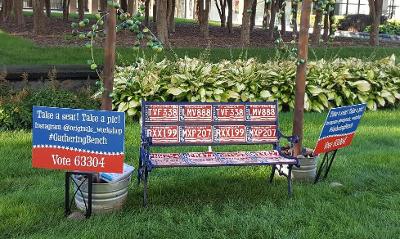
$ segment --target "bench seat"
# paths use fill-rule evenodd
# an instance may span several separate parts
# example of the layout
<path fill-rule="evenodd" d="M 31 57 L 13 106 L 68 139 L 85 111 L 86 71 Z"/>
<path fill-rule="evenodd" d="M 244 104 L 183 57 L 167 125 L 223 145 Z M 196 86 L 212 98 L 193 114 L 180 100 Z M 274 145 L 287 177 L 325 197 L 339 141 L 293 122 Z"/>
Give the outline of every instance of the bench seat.
<path fill-rule="evenodd" d="M 150 153 L 149 158 L 152 167 L 158 167 L 162 168 L 169 167 L 197 167 L 218 166 L 255 165 L 287 164 L 291 164 L 295 165 L 297 163 L 295 159 L 289 159 L 281 156 L 277 150 L 270 150 L 272 151 L 236 152 L 200 152 L 178 153 Z"/>

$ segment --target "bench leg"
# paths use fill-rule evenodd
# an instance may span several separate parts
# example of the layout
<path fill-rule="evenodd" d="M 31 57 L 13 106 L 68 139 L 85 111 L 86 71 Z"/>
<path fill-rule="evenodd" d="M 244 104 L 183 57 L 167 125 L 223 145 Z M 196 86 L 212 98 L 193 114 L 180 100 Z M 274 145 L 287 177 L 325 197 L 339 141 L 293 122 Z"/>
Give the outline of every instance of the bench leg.
<path fill-rule="evenodd" d="M 291 198 L 292 194 L 292 169 L 293 165 L 289 165 L 288 168 L 288 173 L 287 177 L 288 181 L 288 197 Z"/>
<path fill-rule="evenodd" d="M 147 207 L 147 201 L 148 203 L 147 196 L 149 195 L 147 195 L 148 173 L 147 167 L 144 167 L 143 180 L 144 187 L 143 196 L 143 206 L 146 207 Z"/>
<path fill-rule="evenodd" d="M 269 178 L 269 182 L 272 183 L 275 173 L 276 169 L 276 165 L 272 165 L 272 170 L 271 174 Z"/>

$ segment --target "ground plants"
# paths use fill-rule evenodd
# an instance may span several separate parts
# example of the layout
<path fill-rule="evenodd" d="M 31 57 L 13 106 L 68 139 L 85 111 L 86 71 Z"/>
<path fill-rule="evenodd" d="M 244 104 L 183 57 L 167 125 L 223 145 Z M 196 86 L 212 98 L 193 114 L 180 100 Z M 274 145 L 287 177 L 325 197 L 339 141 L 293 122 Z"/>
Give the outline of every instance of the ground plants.
<path fill-rule="evenodd" d="M 159 62 L 152 60 L 141 60 L 130 66 L 116 68 L 113 98 L 114 108 L 120 111 L 124 111 L 133 116 L 139 116 L 140 100 L 155 101 L 181 101 L 202 102 L 217 101 L 217 102 L 278 100 L 280 107 L 286 110 L 294 109 L 294 85 L 296 70 L 296 63 L 288 60 L 260 62 L 254 59 L 241 59 L 233 61 L 224 60 L 217 63 L 211 63 L 205 60 L 185 57 L 173 61 L 166 59 Z M 367 103 L 369 109 L 374 110 L 380 107 L 390 107 L 400 101 L 400 64 L 396 64 L 394 56 L 374 61 L 365 61 L 355 58 L 343 59 L 310 61 L 308 69 L 305 103 L 305 110 L 321 112 L 331 107 L 354 104 L 363 102 Z"/>
<path fill-rule="evenodd" d="M 379 26 L 379 33 L 381 33 L 391 35 L 399 35 L 400 37 L 400 21 L 388 21 L 383 24 Z M 371 26 L 369 26 L 363 31 L 368 32 L 372 31 L 371 30 Z"/>
<path fill-rule="evenodd" d="M 95 109 L 99 108 L 99 103 L 96 99 L 92 98 L 93 92 L 92 90 L 88 88 L 77 91 L 70 91 L 56 88 L 51 86 L 47 86 L 39 89 L 25 88 L 18 90 L 9 90 L 7 95 L 0 96 L 0 130 L 9 130 L 30 129 L 32 126 L 32 106 L 40 106 L 61 107 L 72 108 Z"/>

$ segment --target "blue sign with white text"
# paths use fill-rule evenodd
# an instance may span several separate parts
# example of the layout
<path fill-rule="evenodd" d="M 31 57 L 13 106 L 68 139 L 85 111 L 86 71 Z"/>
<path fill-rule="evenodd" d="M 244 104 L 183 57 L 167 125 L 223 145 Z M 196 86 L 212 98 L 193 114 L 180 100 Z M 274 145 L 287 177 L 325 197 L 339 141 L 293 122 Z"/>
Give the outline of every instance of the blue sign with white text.
<path fill-rule="evenodd" d="M 124 112 L 104 111 L 74 109 L 38 106 L 34 106 L 32 114 L 33 120 L 32 130 L 33 138 L 33 163 L 34 167 L 45 168 L 51 168 L 105 172 L 121 172 L 123 164 L 124 154 L 125 117 Z"/>
<path fill-rule="evenodd" d="M 332 108 L 329 112 L 316 147 L 314 151 L 315 154 L 318 154 L 335 150 L 341 148 L 345 147 L 351 144 L 353 137 L 362 116 L 366 108 L 366 104 L 357 104 L 359 105 L 354 105 L 335 108 Z"/>

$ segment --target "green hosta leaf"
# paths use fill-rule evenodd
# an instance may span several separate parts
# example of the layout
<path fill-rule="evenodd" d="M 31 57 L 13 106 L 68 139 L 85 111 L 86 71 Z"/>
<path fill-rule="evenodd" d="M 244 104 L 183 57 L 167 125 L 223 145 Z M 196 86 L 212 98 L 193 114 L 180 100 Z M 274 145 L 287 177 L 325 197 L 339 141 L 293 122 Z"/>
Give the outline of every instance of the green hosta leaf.
<path fill-rule="evenodd" d="M 371 110 L 376 110 L 377 108 L 377 106 L 375 102 L 371 99 L 372 100 L 368 100 L 367 104 L 367 108 Z"/>
<path fill-rule="evenodd" d="M 200 96 L 203 97 L 206 95 L 206 90 L 203 88 L 201 88 L 198 93 L 199 93 Z"/>
<path fill-rule="evenodd" d="M 319 94 L 318 97 L 323 106 L 325 106 L 327 109 L 329 106 L 329 102 L 326 96 L 324 95 L 326 94 Z"/>
<path fill-rule="evenodd" d="M 127 114 L 130 116 L 135 116 L 136 115 L 138 111 L 136 109 L 130 108 L 129 110 L 128 108 Z"/>
<path fill-rule="evenodd" d="M 121 102 L 118 106 L 118 111 L 123 112 L 125 112 L 128 108 L 129 106 L 127 102 Z"/>
<path fill-rule="evenodd" d="M 213 93 L 215 94 L 213 95 L 219 95 L 223 93 L 224 91 L 220 89 L 215 89 Z"/>
<path fill-rule="evenodd" d="M 322 93 L 323 93 L 323 89 L 319 88 L 315 86 L 313 86 L 311 85 L 307 87 L 308 91 L 314 96 L 316 96 Z"/>
<path fill-rule="evenodd" d="M 385 107 L 385 99 L 384 98 L 380 96 L 376 96 L 376 100 L 377 100 L 379 105 L 383 107 L 384 105 Z"/>
<path fill-rule="evenodd" d="M 368 70 L 367 73 L 366 78 L 370 81 L 372 82 L 374 80 L 375 76 L 375 74 L 373 70 Z"/>
<path fill-rule="evenodd" d="M 169 88 L 167 91 L 167 93 L 177 96 L 183 93 L 184 91 L 183 89 L 179 88 Z"/>
<path fill-rule="evenodd" d="M 342 97 L 337 95 L 336 97 L 335 95 L 335 100 L 336 106 L 342 106 L 343 103 L 342 98 Z"/>
<path fill-rule="evenodd" d="M 307 92 L 304 96 L 304 108 L 306 111 L 310 111 L 311 110 L 311 106 L 309 96 L 308 98 Z"/>
<path fill-rule="evenodd" d="M 357 96 L 360 101 L 360 102 L 364 103 L 367 102 L 368 98 L 368 95 L 362 95 L 361 94 L 357 95 Z"/>
<path fill-rule="evenodd" d="M 233 99 L 240 99 L 240 95 L 238 93 L 231 90 L 227 92 L 227 97 Z"/>
<path fill-rule="evenodd" d="M 370 91 L 371 87 L 370 83 L 364 80 L 360 80 L 352 83 L 354 84 L 352 85 L 356 86 L 359 91 L 364 92 Z"/>
<path fill-rule="evenodd" d="M 269 99 L 267 98 L 271 97 L 271 95 L 269 91 L 265 90 L 264 90 L 260 92 L 260 97 L 263 99 Z"/>
<path fill-rule="evenodd" d="M 135 100 L 131 100 L 130 102 L 129 100 L 129 107 L 131 108 L 135 108 L 139 106 L 140 106 L 140 102 Z"/>

